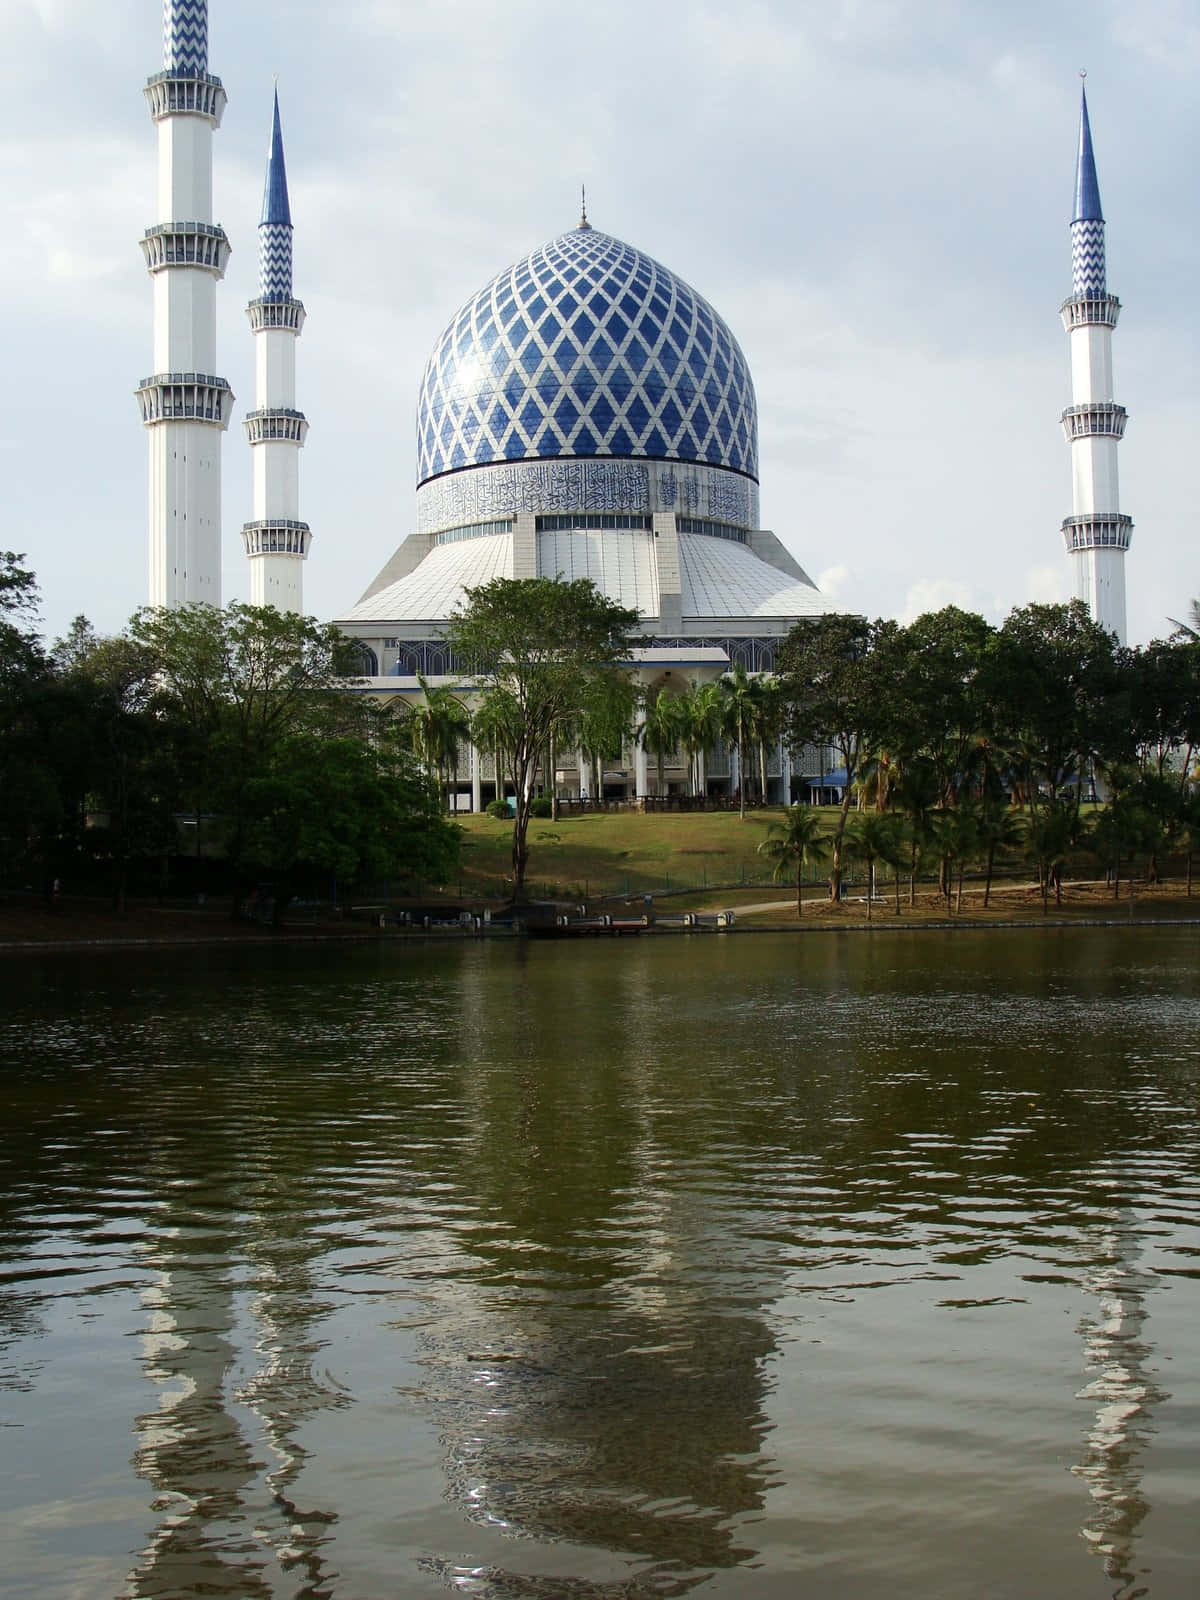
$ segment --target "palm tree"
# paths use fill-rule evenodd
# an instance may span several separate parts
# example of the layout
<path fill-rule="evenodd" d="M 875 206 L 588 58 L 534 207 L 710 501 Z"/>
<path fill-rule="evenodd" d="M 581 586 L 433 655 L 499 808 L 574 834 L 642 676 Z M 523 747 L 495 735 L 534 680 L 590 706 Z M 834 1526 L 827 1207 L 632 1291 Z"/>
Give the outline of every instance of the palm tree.
<path fill-rule="evenodd" d="M 745 819 L 746 771 L 745 764 L 745 746 L 752 734 L 756 704 L 759 692 L 757 681 L 749 676 L 743 664 L 739 662 L 721 677 L 723 705 L 723 731 L 735 741 L 738 758 L 739 813 L 741 820 Z"/>
<path fill-rule="evenodd" d="M 414 708 L 409 726 L 415 753 L 430 775 L 436 778 L 440 793 L 444 790 L 447 807 L 450 774 L 455 770 L 460 746 L 469 737 L 471 720 L 465 706 L 449 686 L 434 686 L 419 672 L 417 677 L 424 699 Z"/>
<path fill-rule="evenodd" d="M 771 823 L 767 836 L 757 847 L 759 854 L 774 860 L 773 877 L 779 882 L 795 868 L 798 918 L 802 913 L 802 873 L 807 864 L 821 861 L 829 854 L 830 841 L 823 831 L 822 821 L 815 808 L 804 805 L 788 807 L 783 823 Z"/>
<path fill-rule="evenodd" d="M 867 869 L 867 920 L 871 923 L 875 884 L 875 862 L 880 861 L 897 871 L 897 886 L 901 851 L 896 819 L 875 813 L 866 813 L 857 818 L 847 831 L 847 854 L 865 861 Z"/>
<path fill-rule="evenodd" d="M 979 847 L 981 842 L 978 807 L 972 802 L 960 801 L 958 805 L 940 810 L 932 818 L 932 834 L 941 865 L 941 887 L 946 899 L 948 912 L 954 885 L 954 868 L 958 869 L 956 910 L 961 912 L 965 863 Z"/>
<path fill-rule="evenodd" d="M 701 685 L 693 685 L 690 692 L 680 700 L 683 716 L 682 740 L 689 757 L 689 786 L 694 797 L 700 793 L 700 759 L 713 745 L 720 736 L 722 724 L 722 692 L 719 682 L 711 681 Z"/>
<path fill-rule="evenodd" d="M 899 808 L 908 821 L 910 833 L 909 892 L 910 907 L 915 905 L 915 882 L 918 859 L 931 834 L 931 820 L 940 796 L 940 786 L 933 764 L 923 757 L 907 763 L 895 787 L 895 797 Z"/>
<path fill-rule="evenodd" d="M 1002 794 L 992 794 L 985 797 L 978 810 L 979 841 L 986 847 L 986 868 L 984 908 L 988 907 L 996 855 L 998 851 L 1013 849 L 1021 842 L 1021 832 L 1016 815 L 1008 798 Z"/>
<path fill-rule="evenodd" d="M 636 694 L 628 675 L 623 672 L 610 672 L 597 677 L 589 685 L 579 721 L 579 739 L 581 748 L 592 769 L 593 795 L 596 800 L 603 801 L 603 765 L 606 760 L 619 760 L 633 720 Z"/>
<path fill-rule="evenodd" d="M 752 704 L 751 729 L 758 748 L 760 803 L 765 806 L 767 797 L 767 744 L 775 743 L 781 733 L 785 709 L 783 698 L 782 685 L 778 679 L 768 674 L 755 680 L 756 695 Z M 788 803 L 789 796 L 784 795 L 784 805 Z"/>
<path fill-rule="evenodd" d="M 652 698 L 647 698 L 643 705 L 643 719 L 638 729 L 638 736 L 646 750 L 657 757 L 657 790 L 660 798 L 665 794 L 665 758 L 676 750 L 683 727 L 682 707 L 679 698 L 664 687 Z"/>
<path fill-rule="evenodd" d="M 1043 905 L 1043 916 L 1047 911 L 1049 884 L 1053 877 L 1057 904 L 1061 905 L 1061 866 L 1071 846 L 1077 842 L 1079 830 L 1079 813 L 1073 804 L 1049 804 L 1030 818 L 1026 835 L 1026 848 L 1029 858 L 1037 864 Z"/>
<path fill-rule="evenodd" d="M 475 711 L 471 726 L 472 739 L 478 748 L 487 748 L 493 753 L 495 768 L 496 800 L 504 799 L 505 758 L 514 745 L 519 721 L 519 709 L 510 693 L 502 688 L 493 688 L 484 694 Z"/>
<path fill-rule="evenodd" d="M 1170 617 L 1166 620 L 1173 622 L 1177 631 L 1173 637 L 1182 641 L 1200 641 L 1200 599 L 1194 599 L 1190 602 L 1189 615 L 1189 621 L 1186 623 Z"/>

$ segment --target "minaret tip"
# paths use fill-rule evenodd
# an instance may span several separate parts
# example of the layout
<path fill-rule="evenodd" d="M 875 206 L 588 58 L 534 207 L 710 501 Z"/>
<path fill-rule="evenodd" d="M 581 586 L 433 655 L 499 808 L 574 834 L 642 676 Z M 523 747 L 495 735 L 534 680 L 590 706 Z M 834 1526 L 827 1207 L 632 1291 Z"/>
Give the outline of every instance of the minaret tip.
<path fill-rule="evenodd" d="M 580 230 L 586 230 L 592 227 L 587 217 L 586 208 L 586 186 L 581 183 L 581 211 L 580 220 L 578 225 Z"/>
<path fill-rule="evenodd" d="M 1080 71 L 1081 85 L 1081 103 L 1073 223 L 1085 221 L 1103 222 L 1103 220 L 1086 96 L 1086 89 L 1082 82 L 1086 77 L 1086 68 Z"/>
<path fill-rule="evenodd" d="M 278 81 L 276 76 L 273 110 L 272 129 L 269 147 L 262 213 L 259 223 L 291 226 L 291 216 L 279 110 Z"/>

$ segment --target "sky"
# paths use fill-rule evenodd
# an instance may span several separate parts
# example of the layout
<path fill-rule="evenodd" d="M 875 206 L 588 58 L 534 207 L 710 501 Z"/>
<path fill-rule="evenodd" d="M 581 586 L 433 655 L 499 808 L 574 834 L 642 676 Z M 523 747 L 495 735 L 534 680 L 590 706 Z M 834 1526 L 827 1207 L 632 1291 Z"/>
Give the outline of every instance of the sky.
<path fill-rule="evenodd" d="M 240 526 L 251 517 L 251 458 L 240 420 L 254 405 L 253 343 L 243 308 L 256 291 L 257 237 L 274 80 L 278 80 L 295 234 L 295 290 L 309 312 L 298 352 L 298 403 L 312 425 L 301 459 L 301 514 L 314 532 L 304 578 L 305 609 L 329 620 L 345 614 L 413 525 L 415 404 L 426 358 L 458 307 L 499 269 L 576 223 L 582 181 L 592 224 L 653 255 L 704 294 L 740 339 L 759 400 L 762 517 L 839 607 L 904 620 L 952 602 L 1000 622 L 1014 605 L 1069 598 L 1072 578 L 1059 524 L 1072 511 L 1069 454 L 1058 419 L 1070 399 L 1068 345 L 1057 311 L 1067 294 L 1080 69 L 1084 67 L 1108 240 L 1108 285 L 1125 307 L 1114 337 L 1115 397 L 1131 414 L 1120 455 L 1121 505 L 1136 525 L 1126 563 L 1130 643 L 1163 637 L 1200 591 L 1200 555 L 1189 483 L 1200 459 L 1200 195 L 1198 191 L 1200 12 L 1192 0 L 775 0 L 612 0 L 586 5 L 544 0 L 266 0 L 253 7 L 209 0 L 209 65 L 230 96 L 215 148 L 214 210 L 234 249 L 218 298 L 218 368 L 238 397 L 223 449 L 223 597 L 249 598 Z M 2 547 L 25 552 L 41 586 L 43 630 L 53 640 L 82 612 L 103 632 L 118 632 L 146 596 L 146 442 L 132 391 L 152 365 L 151 288 L 138 240 L 154 219 L 155 137 L 141 88 L 161 64 L 160 0 L 0 0 L 8 70 L 0 114 L 0 165 L 7 216 L 0 272 Z"/>

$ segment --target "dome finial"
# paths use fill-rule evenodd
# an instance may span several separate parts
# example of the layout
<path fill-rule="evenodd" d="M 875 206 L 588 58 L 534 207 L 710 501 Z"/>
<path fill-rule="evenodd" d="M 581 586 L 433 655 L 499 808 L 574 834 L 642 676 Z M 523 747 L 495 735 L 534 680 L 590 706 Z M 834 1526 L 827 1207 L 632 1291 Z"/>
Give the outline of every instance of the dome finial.
<path fill-rule="evenodd" d="M 588 220 L 586 210 L 586 185 L 581 183 L 581 211 L 579 226 L 581 230 L 592 228 Z"/>

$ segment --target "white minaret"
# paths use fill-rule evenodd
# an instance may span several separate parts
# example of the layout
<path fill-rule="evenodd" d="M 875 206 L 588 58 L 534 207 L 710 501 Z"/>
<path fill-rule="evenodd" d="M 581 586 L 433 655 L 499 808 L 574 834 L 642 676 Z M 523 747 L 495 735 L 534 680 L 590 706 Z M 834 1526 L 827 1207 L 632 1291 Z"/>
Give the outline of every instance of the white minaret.
<path fill-rule="evenodd" d="M 1086 603 L 1096 621 L 1126 641 L 1125 554 L 1131 541 L 1132 520 L 1120 512 L 1117 451 L 1126 426 L 1126 410 L 1113 402 L 1111 344 L 1121 302 L 1106 291 L 1105 236 L 1085 92 L 1082 96 L 1072 235 L 1073 292 L 1060 311 L 1070 341 L 1073 403 L 1061 415 L 1071 449 L 1073 478 L 1073 513 L 1061 527 L 1074 566 L 1074 595 Z"/>
<path fill-rule="evenodd" d="M 292 228 L 278 102 L 276 90 L 262 214 L 259 230 L 260 295 L 246 308 L 256 344 L 256 409 L 246 417 L 245 427 L 253 454 L 253 520 L 243 526 L 243 538 L 250 567 L 252 604 L 302 614 L 302 572 L 312 539 L 308 525 L 299 520 L 298 456 L 309 428 L 305 416 L 295 408 L 295 347 L 305 319 L 304 305 L 292 295 Z"/>
<path fill-rule="evenodd" d="M 141 380 L 137 393 L 149 441 L 149 604 L 174 607 L 193 602 L 221 603 L 220 516 L 221 490 L 220 460 L 221 434 L 228 425 L 234 398 L 226 380 L 212 375 L 216 364 L 216 283 L 224 274 L 230 248 L 224 231 L 212 221 L 212 137 L 225 108 L 226 96 L 220 80 L 207 72 L 207 0 L 164 0 L 164 70 L 149 79 L 145 93 L 157 130 L 157 221 L 144 235 L 142 247 L 153 285 L 154 325 L 154 375 Z"/>

